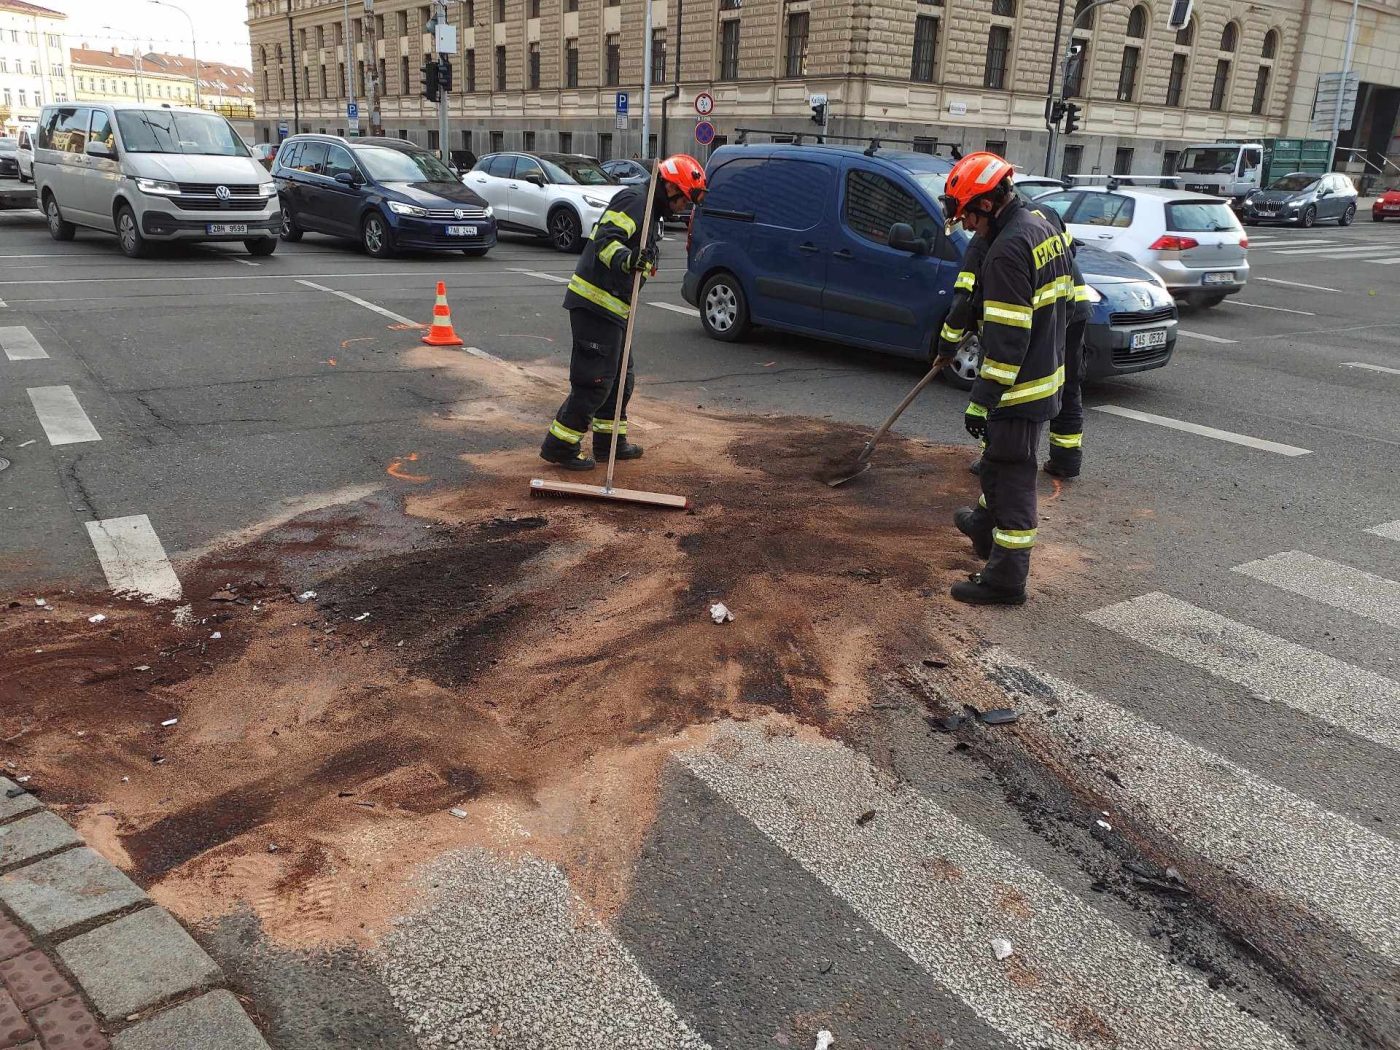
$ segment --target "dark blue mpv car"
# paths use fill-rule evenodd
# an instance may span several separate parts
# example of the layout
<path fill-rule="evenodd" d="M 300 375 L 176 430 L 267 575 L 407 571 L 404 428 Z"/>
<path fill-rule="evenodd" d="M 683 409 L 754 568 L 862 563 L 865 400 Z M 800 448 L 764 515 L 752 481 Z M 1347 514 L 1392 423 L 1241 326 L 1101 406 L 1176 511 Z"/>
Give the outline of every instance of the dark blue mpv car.
<path fill-rule="evenodd" d="M 355 239 L 372 257 L 389 257 L 399 249 L 459 250 L 470 256 L 484 256 L 496 242 L 497 232 L 492 209 L 429 150 L 403 140 L 384 138 L 343 139 L 335 136 L 308 135 L 291 136 L 280 146 L 272 170 L 282 206 L 283 240 L 298 241 L 304 232 L 317 232 Z"/>

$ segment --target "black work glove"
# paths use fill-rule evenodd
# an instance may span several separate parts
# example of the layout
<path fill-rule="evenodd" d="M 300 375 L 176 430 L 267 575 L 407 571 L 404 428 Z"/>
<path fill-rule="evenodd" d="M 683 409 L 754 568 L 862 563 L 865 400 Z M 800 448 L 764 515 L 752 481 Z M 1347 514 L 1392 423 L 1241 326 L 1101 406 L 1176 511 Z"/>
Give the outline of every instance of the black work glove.
<path fill-rule="evenodd" d="M 928 361 L 931 368 L 937 366 L 941 363 L 946 367 L 955 358 L 958 348 L 958 344 L 940 338 L 934 344 L 928 355 Z"/>
<path fill-rule="evenodd" d="M 975 403 L 970 403 L 965 413 L 964 420 L 965 429 L 972 437 L 979 440 L 985 440 L 988 421 L 988 412 L 984 407 Z"/>
<path fill-rule="evenodd" d="M 659 248 L 656 244 L 652 244 L 642 249 L 639 256 L 640 264 L 645 271 L 649 271 L 648 276 L 655 272 L 659 259 Z"/>

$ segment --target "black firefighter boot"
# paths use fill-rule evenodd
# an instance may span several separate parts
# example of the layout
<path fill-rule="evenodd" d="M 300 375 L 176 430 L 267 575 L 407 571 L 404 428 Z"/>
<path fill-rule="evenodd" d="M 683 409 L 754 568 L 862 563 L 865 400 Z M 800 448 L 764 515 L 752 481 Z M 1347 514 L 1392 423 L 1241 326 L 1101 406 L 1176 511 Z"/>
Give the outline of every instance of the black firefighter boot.
<path fill-rule="evenodd" d="M 972 575 L 967 581 L 955 583 L 951 589 L 951 597 L 966 604 L 981 605 L 999 605 L 1018 606 L 1025 603 L 1027 595 L 1024 589 L 1012 589 L 987 582 L 980 573 Z"/>
<path fill-rule="evenodd" d="M 986 512 L 978 508 L 963 507 L 954 512 L 954 526 L 972 542 L 976 555 L 984 561 L 991 557 L 993 543 L 991 526 L 988 521 Z"/>
<path fill-rule="evenodd" d="M 1048 459 L 1043 468 L 1045 472 L 1051 476 L 1067 480 L 1078 478 L 1081 472 L 1082 458 L 1082 448 L 1061 448 L 1052 444 Z"/>
<path fill-rule="evenodd" d="M 644 453 L 642 446 L 629 442 L 625 433 L 618 435 L 618 446 L 616 456 L 617 461 L 640 459 Z M 594 455 L 598 461 L 603 462 L 608 459 L 612 438 L 611 434 L 595 432 L 593 436 L 593 447 Z"/>
<path fill-rule="evenodd" d="M 572 471 L 587 471 L 596 468 L 596 462 L 582 451 L 581 444 L 564 440 L 550 432 L 545 438 L 539 455 L 545 461 Z"/>

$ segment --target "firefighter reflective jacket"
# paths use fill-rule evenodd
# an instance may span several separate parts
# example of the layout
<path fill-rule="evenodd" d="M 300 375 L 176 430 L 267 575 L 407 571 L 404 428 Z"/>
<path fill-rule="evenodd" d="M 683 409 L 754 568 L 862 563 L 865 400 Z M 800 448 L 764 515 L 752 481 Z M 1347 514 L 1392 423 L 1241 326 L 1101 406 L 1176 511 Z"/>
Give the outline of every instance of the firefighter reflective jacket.
<path fill-rule="evenodd" d="M 567 309 L 585 308 L 623 328 L 626 324 L 631 306 L 634 260 L 639 256 L 646 201 L 645 190 L 627 187 L 615 195 L 591 232 L 575 271 L 569 282 L 563 305 Z M 654 267 L 649 267 L 644 277 L 654 276 Z"/>
<path fill-rule="evenodd" d="M 1059 411 L 1059 392 L 1064 382 L 1064 344 L 1069 312 L 1076 296 L 1067 236 L 1016 198 L 996 218 L 981 270 L 983 363 L 972 391 L 969 412 L 989 415 L 993 419 L 1011 417 L 1048 421 Z"/>

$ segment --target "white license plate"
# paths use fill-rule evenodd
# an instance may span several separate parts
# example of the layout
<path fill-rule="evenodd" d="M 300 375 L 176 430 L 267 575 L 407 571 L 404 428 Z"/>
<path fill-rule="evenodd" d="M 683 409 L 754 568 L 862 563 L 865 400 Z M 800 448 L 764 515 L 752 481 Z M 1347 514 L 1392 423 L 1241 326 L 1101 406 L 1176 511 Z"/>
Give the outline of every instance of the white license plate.
<path fill-rule="evenodd" d="M 1235 275 L 1233 271 L 1226 271 L 1224 272 L 1209 272 L 1204 275 L 1203 279 L 1203 283 L 1208 285 L 1221 284 L 1230 284 L 1235 282 Z"/>
<path fill-rule="evenodd" d="M 1163 329 L 1152 330 L 1136 332 L 1131 335 L 1130 349 L 1135 351 L 1165 346 L 1167 342 L 1167 331 Z"/>
<path fill-rule="evenodd" d="M 235 224 L 223 223 L 221 224 L 208 224 L 206 228 L 208 234 L 212 235 L 231 234 L 247 234 L 249 230 L 248 224 Z"/>
<path fill-rule="evenodd" d="M 448 226 L 446 232 L 448 236 L 476 236 L 478 232 L 478 226 Z"/>
<path fill-rule="evenodd" d="M 1383 211 L 1400 212 L 1400 204 L 1388 204 L 1383 206 Z"/>

